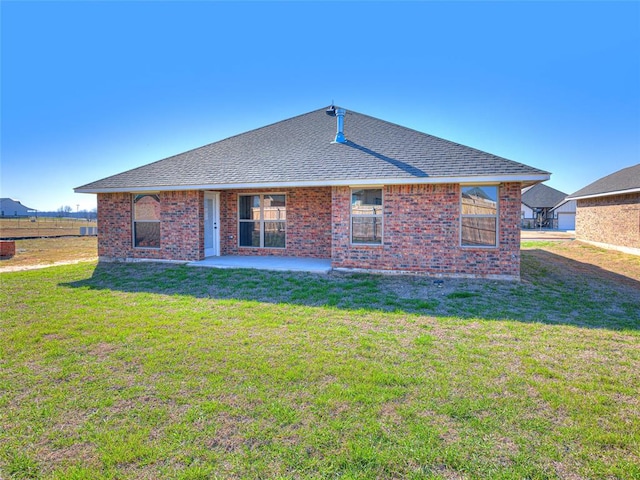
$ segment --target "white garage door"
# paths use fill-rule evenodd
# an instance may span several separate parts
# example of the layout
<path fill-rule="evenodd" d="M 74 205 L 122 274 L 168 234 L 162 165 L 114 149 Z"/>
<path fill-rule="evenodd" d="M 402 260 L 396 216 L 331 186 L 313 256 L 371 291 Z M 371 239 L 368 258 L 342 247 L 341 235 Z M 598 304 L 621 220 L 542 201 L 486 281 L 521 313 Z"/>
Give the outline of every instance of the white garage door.
<path fill-rule="evenodd" d="M 562 230 L 575 230 L 575 213 L 558 213 L 558 228 Z"/>

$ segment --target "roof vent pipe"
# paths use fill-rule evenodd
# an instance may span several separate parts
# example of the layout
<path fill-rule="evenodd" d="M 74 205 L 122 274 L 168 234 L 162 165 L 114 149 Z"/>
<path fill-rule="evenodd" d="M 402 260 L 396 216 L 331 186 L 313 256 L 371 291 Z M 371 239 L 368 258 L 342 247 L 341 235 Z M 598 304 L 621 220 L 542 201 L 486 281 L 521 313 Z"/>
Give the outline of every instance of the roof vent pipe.
<path fill-rule="evenodd" d="M 333 143 L 346 143 L 346 139 L 344 135 L 344 117 L 347 110 L 340 108 L 336 108 L 335 112 L 337 120 L 337 132 Z"/>

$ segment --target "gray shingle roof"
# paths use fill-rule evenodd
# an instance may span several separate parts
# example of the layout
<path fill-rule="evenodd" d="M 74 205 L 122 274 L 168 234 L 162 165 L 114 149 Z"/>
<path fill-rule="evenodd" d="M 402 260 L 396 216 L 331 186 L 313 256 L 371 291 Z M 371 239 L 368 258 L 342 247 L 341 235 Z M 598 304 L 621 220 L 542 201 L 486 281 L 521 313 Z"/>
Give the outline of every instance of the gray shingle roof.
<path fill-rule="evenodd" d="M 556 206 L 566 198 L 567 194 L 541 183 L 523 190 L 521 202 L 533 209 L 534 208 L 552 208 Z"/>
<path fill-rule="evenodd" d="M 616 194 L 625 193 L 625 191 L 640 191 L 640 163 L 620 170 L 602 178 L 571 194 L 568 198 L 573 199 L 592 196 L 604 196 L 608 194 Z"/>
<path fill-rule="evenodd" d="M 80 192 L 113 191 L 133 191 L 140 189 L 179 187 L 218 188 L 253 185 L 334 185 L 355 180 L 374 180 L 378 182 L 429 181 L 448 178 L 505 176 L 516 181 L 524 180 L 533 183 L 549 178 L 547 172 L 462 145 L 352 111 L 347 111 L 344 122 L 345 144 L 332 143 L 336 132 L 336 119 L 326 114 L 323 108 L 244 133 L 128 171 L 76 188 Z"/>

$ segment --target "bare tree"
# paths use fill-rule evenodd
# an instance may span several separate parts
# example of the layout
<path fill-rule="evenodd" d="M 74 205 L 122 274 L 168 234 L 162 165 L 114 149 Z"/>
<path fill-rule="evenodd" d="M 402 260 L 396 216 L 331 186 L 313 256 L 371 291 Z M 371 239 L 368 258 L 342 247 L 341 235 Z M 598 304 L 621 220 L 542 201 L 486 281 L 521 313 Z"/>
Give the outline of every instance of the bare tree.
<path fill-rule="evenodd" d="M 71 207 L 67 205 L 68 206 L 62 206 L 58 208 L 57 212 L 59 217 L 63 217 L 68 216 L 72 212 L 72 208 Z"/>

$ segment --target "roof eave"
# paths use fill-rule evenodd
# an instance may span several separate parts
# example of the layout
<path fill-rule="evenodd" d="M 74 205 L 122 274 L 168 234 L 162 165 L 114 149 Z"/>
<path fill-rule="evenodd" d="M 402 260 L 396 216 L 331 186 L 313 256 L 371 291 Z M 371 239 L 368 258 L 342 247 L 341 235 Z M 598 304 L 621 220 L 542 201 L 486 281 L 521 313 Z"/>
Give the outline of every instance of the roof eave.
<path fill-rule="evenodd" d="M 575 199 L 571 199 L 567 197 L 552 208 L 551 210 L 555 210 Z"/>
<path fill-rule="evenodd" d="M 391 178 L 363 178 L 328 180 L 291 181 L 279 182 L 275 181 L 269 182 L 240 183 L 228 184 L 171 185 L 156 186 L 120 187 L 107 187 L 99 188 L 86 186 L 75 188 L 74 193 L 119 193 L 132 192 L 206 190 L 255 189 L 297 187 L 318 187 L 364 185 L 396 185 L 419 184 L 442 184 L 449 183 L 472 184 L 479 184 L 513 182 L 520 182 L 524 184 L 533 184 L 548 180 L 551 174 L 546 173 L 538 173 L 523 175 L 487 175 L 471 176 L 437 177 Z"/>
<path fill-rule="evenodd" d="M 571 195 L 567 197 L 567 200 L 580 200 L 594 198 L 605 197 L 609 196 L 622 195 L 640 192 L 640 187 L 635 188 L 608 192 L 605 192 L 593 194 L 581 195 Z"/>

